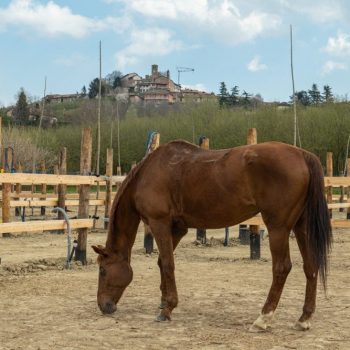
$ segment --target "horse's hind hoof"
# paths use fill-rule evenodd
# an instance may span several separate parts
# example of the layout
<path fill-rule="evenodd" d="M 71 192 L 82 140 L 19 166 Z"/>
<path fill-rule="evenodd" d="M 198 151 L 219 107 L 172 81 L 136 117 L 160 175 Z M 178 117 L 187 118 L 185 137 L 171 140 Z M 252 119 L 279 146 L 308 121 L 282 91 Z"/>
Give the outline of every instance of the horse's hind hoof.
<path fill-rule="evenodd" d="M 297 321 L 293 327 L 294 330 L 301 331 L 306 331 L 310 329 L 311 325 L 310 321 L 306 321 L 302 322 L 301 321 Z"/>
<path fill-rule="evenodd" d="M 260 333 L 267 332 L 268 329 L 267 328 L 263 328 L 255 324 L 252 324 L 250 328 L 249 327 L 249 332 L 254 333 Z"/>
<path fill-rule="evenodd" d="M 159 314 L 155 320 L 157 322 L 171 321 L 171 318 L 166 316 L 162 314 L 160 314 L 160 316 Z"/>

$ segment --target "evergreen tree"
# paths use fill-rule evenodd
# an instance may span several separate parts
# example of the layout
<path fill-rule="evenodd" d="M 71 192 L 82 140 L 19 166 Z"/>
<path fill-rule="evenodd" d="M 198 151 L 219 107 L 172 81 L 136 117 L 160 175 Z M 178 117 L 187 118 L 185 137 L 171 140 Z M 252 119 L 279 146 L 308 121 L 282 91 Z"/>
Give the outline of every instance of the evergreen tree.
<path fill-rule="evenodd" d="M 18 99 L 16 104 L 15 113 L 15 117 L 19 122 L 20 124 L 24 124 L 28 123 L 29 119 L 29 115 L 30 113 L 27 100 L 27 97 L 25 93 L 23 88 L 21 88 L 18 94 Z"/>
<path fill-rule="evenodd" d="M 85 85 L 84 85 L 81 90 L 81 94 L 85 97 L 87 93 L 87 91 Z"/>
<path fill-rule="evenodd" d="M 116 87 L 121 87 L 121 77 L 119 76 L 117 76 L 114 81 L 113 84 L 113 89 L 118 88 Z"/>
<path fill-rule="evenodd" d="M 251 103 L 251 94 L 247 93 L 244 89 L 242 95 L 242 106 L 243 104 L 244 108 L 248 108 L 248 107 Z"/>
<path fill-rule="evenodd" d="M 322 101 L 322 97 L 320 92 L 316 84 L 315 83 L 311 85 L 313 86 L 312 87 L 310 91 L 309 89 L 308 92 L 311 104 L 315 106 L 318 106 Z"/>
<path fill-rule="evenodd" d="M 88 95 L 90 99 L 94 98 L 98 95 L 99 91 L 99 80 L 98 78 L 94 78 L 96 79 L 92 80 L 89 86 L 89 90 Z M 102 80 L 101 91 L 101 96 L 104 96 L 106 91 L 106 87 Z"/>
<path fill-rule="evenodd" d="M 228 105 L 229 96 L 225 82 L 221 82 L 220 84 L 219 95 L 219 104 L 220 108 L 221 108 Z"/>
<path fill-rule="evenodd" d="M 323 89 L 323 92 L 322 97 L 324 102 L 327 103 L 332 103 L 334 102 L 334 98 L 331 87 L 329 85 L 325 85 Z"/>
<path fill-rule="evenodd" d="M 239 104 L 239 89 L 237 85 L 236 85 L 231 89 L 230 102 L 230 106 L 235 106 Z"/>

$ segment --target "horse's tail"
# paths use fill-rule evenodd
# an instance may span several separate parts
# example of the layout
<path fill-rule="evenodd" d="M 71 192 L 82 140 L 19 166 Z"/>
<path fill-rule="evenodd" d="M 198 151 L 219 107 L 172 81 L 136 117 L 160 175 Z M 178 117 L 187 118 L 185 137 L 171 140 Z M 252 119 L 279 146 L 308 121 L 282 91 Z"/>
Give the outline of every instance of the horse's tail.
<path fill-rule="evenodd" d="M 328 270 L 328 258 L 332 244 L 332 231 L 329 212 L 324 190 L 324 178 L 322 166 L 318 158 L 314 155 L 307 152 L 303 152 L 305 160 L 309 170 L 309 183 L 306 202 L 306 211 L 307 217 L 306 221 L 309 245 L 314 259 L 318 268 L 321 282 L 326 291 L 327 274 Z"/>

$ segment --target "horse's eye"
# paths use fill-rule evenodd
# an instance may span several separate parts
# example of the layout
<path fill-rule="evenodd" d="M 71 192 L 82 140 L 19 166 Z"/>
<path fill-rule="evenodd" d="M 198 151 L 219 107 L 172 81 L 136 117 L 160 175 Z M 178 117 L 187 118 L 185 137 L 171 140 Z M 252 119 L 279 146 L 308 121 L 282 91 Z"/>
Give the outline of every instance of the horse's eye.
<path fill-rule="evenodd" d="M 106 274 L 106 270 L 102 267 L 100 267 L 99 272 L 100 272 L 100 276 L 104 277 Z"/>

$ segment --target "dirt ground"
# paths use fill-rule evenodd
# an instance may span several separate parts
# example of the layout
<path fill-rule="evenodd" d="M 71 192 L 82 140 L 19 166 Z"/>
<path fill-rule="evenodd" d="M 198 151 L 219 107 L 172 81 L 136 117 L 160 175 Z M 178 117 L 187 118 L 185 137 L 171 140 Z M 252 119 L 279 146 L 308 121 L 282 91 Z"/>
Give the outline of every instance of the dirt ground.
<path fill-rule="evenodd" d="M 335 241 L 332 255 L 327 297 L 319 287 L 317 308 L 310 331 L 300 333 L 291 327 L 300 315 L 303 303 L 305 283 L 301 260 L 295 240 L 291 238 L 291 247 L 293 267 L 288 279 L 271 329 L 265 333 L 253 334 L 248 332 L 249 327 L 258 315 L 267 295 L 271 280 L 271 259 L 266 238 L 262 243 L 262 259 L 258 261 L 249 260 L 249 246 L 240 245 L 235 238 L 227 248 L 217 243 L 219 239 L 223 239 L 224 230 L 208 231 L 208 238 L 214 237 L 209 246 L 195 245 L 195 231 L 189 232 L 176 251 L 176 274 L 180 305 L 173 311 L 173 321 L 164 323 L 154 322 L 158 309 L 160 298 L 159 286 L 160 280 L 156 253 L 146 257 L 142 250 L 143 236 L 139 231 L 133 252 L 132 263 L 135 278 L 119 302 L 117 312 L 111 316 L 103 316 L 96 305 L 97 273 L 95 255 L 89 247 L 88 253 L 89 265 L 85 267 L 76 264 L 69 270 L 62 269 L 66 252 L 66 236 L 48 233 L 26 234 L 16 237 L 0 238 L 0 256 L 2 260 L 0 267 L 0 349 L 42 350 L 47 349 L 220 349 L 345 349 L 350 349 L 350 232 L 338 229 L 335 233 Z M 88 244 L 104 244 L 107 234 L 103 230 L 89 234 Z M 237 238 L 237 231 L 230 235 Z"/>

